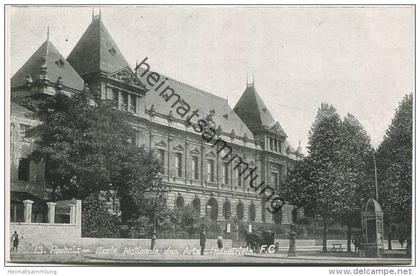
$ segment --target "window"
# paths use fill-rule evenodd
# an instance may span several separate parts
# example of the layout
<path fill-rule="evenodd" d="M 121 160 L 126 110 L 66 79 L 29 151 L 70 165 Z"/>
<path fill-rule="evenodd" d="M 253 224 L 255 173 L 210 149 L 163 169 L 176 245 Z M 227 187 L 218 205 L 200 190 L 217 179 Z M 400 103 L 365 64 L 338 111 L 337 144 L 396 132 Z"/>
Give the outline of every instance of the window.
<path fill-rule="evenodd" d="M 273 151 L 273 138 L 269 138 L 270 146 L 270 150 Z"/>
<path fill-rule="evenodd" d="M 230 202 L 226 200 L 223 206 L 223 215 L 225 219 L 229 219 L 231 215 L 231 209 Z"/>
<path fill-rule="evenodd" d="M 194 180 L 198 180 L 199 176 L 198 169 L 198 158 L 197 156 L 193 156 L 192 159 L 192 176 Z"/>
<path fill-rule="evenodd" d="M 18 175 L 18 180 L 29 181 L 29 166 L 30 162 L 29 159 L 23 158 L 19 160 Z"/>
<path fill-rule="evenodd" d="M 239 202 L 237 206 L 237 216 L 238 220 L 242 220 L 244 216 L 244 206 L 242 202 Z"/>
<path fill-rule="evenodd" d="M 224 164 L 223 165 L 223 178 L 224 184 L 229 184 L 229 165 L 230 164 L 226 163 Z"/>
<path fill-rule="evenodd" d="M 27 137 L 27 133 L 31 126 L 30 125 L 20 124 L 20 133 L 19 133 L 21 141 L 22 140 L 26 140 L 28 139 Z"/>
<path fill-rule="evenodd" d="M 114 88 L 113 90 L 112 88 L 112 97 L 113 105 L 115 108 L 119 108 L 118 107 L 119 91 L 118 90 Z"/>
<path fill-rule="evenodd" d="M 177 176 L 180 177 L 182 177 L 182 154 L 180 153 L 176 153 L 175 163 L 175 167 L 177 172 Z"/>
<path fill-rule="evenodd" d="M 237 169 L 237 184 L 238 186 L 242 186 L 242 182 L 241 169 L 239 166 Z"/>
<path fill-rule="evenodd" d="M 192 205 L 194 209 L 195 214 L 198 218 L 200 215 L 201 203 L 199 198 L 197 197 L 193 200 Z"/>
<path fill-rule="evenodd" d="M 137 101 L 137 97 L 134 95 L 130 95 L 130 112 L 136 113 Z"/>
<path fill-rule="evenodd" d="M 126 92 L 122 92 L 122 98 L 121 109 L 125 111 L 128 111 L 128 94 Z"/>
<path fill-rule="evenodd" d="M 278 141 L 276 138 L 274 141 L 274 151 L 277 152 L 278 152 Z"/>
<path fill-rule="evenodd" d="M 271 181 L 270 181 L 271 183 L 275 188 L 276 191 L 278 188 L 278 178 L 279 174 L 276 172 L 271 172 Z"/>
<path fill-rule="evenodd" d="M 207 178 L 208 182 L 214 182 L 214 160 L 208 160 L 207 165 L 207 176 L 208 176 Z"/>
<path fill-rule="evenodd" d="M 165 151 L 162 149 L 158 149 L 160 165 L 160 173 L 165 174 Z"/>
<path fill-rule="evenodd" d="M 184 207 L 184 200 L 182 196 L 178 196 L 177 200 L 176 201 L 176 206 L 177 208 L 181 208 Z"/>
<path fill-rule="evenodd" d="M 249 207 L 249 217 L 250 221 L 255 221 L 256 215 L 256 211 L 255 206 L 252 202 L 251 205 Z"/>
<path fill-rule="evenodd" d="M 254 187 L 257 186 L 255 182 L 256 182 L 256 179 L 254 179 L 254 175 L 255 173 L 254 168 L 250 167 L 252 168 L 249 168 L 249 175 L 247 179 L 249 179 L 246 181 L 250 184 L 248 185 L 251 186 L 251 183 Z"/>

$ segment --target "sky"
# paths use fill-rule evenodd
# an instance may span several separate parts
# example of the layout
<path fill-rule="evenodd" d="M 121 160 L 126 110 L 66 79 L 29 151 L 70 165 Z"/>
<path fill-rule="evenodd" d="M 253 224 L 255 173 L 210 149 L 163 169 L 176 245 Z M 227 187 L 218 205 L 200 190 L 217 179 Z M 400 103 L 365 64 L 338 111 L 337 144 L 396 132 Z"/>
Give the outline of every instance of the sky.
<path fill-rule="evenodd" d="M 321 103 L 326 102 L 332 104 L 341 116 L 351 113 L 362 123 L 371 138 L 372 145 L 376 147 L 380 144 L 398 105 L 406 93 L 414 93 L 414 6 L 374 6 L 354 7 L 291 6 L 103 6 L 101 10 L 102 20 L 125 57 L 131 66 L 147 57 L 152 70 L 227 99 L 232 109 L 246 88 L 247 77 L 255 80 L 255 87 L 275 119 L 280 122 L 292 145 L 296 148 L 300 140 L 305 150 L 307 145 L 308 133 Z M 46 39 L 48 25 L 50 29 L 50 40 L 64 57 L 68 55 L 92 20 L 92 7 L 7 7 L 6 27 L 8 32 L 7 51 L 9 72 L 12 76 Z M 100 10 L 96 6 L 95 15 Z"/>

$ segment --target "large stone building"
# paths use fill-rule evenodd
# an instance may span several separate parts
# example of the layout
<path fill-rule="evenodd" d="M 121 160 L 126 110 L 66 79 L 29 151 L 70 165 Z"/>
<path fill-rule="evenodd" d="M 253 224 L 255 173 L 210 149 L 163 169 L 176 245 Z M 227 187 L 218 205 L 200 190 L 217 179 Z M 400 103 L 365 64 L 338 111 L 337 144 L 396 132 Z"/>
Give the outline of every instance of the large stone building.
<path fill-rule="evenodd" d="M 174 98 L 177 104 L 198 111 L 196 117 L 203 118 L 216 129 L 218 139 L 225 141 L 237 156 L 260 176 L 259 182 L 263 181 L 277 191 L 280 195 L 285 196 L 287 171 L 302 155 L 300 147 L 296 150 L 288 143 L 286 134 L 279 123 L 272 116 L 257 92 L 253 83 L 247 84 L 242 96 L 232 110 L 227 100 L 151 71 L 145 60 L 132 70 L 101 20 L 100 16 L 94 16 L 91 23 L 67 58 L 63 57 L 48 39 L 17 72 L 11 79 L 12 99 L 12 134 L 11 185 L 12 197 L 18 205 L 20 200 L 29 196 L 39 198 L 41 202 L 46 198 L 48 189 L 43 182 L 43 165 L 28 161 L 27 156 L 32 151 L 33 143 L 25 138 L 25 130 L 38 122 L 31 112 L 18 104 L 23 97 L 42 94 L 53 95 L 59 91 L 70 94 L 79 92 L 88 87 L 91 91 L 97 91 L 102 99 L 117 99 L 117 108 L 127 113 L 132 126 L 137 132 L 136 143 L 155 150 L 162 163 L 162 179 L 170 188 L 168 199 L 169 206 L 174 207 L 191 204 L 199 211 L 202 216 L 207 215 L 222 223 L 234 218 L 245 223 L 266 224 L 279 223 L 286 224 L 290 223 L 291 205 L 285 205 L 280 213 L 273 217 L 267 210 L 266 194 L 254 191 L 248 180 L 235 169 L 239 159 L 228 162 L 221 157 L 225 150 L 220 150 L 219 146 L 205 140 L 174 108 L 175 102 L 159 93 L 155 86 L 157 76 L 165 82 L 165 87 L 169 87 L 177 94 L 182 96 L 182 100 Z M 14 214 L 16 220 L 20 214 Z"/>

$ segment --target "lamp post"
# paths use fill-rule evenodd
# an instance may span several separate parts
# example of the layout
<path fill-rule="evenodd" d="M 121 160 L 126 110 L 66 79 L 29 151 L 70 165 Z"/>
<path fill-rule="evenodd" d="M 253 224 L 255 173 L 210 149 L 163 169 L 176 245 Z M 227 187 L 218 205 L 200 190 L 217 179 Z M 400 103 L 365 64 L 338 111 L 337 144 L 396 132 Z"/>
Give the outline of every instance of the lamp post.
<path fill-rule="evenodd" d="M 160 188 L 164 188 L 159 186 L 162 186 L 160 185 L 162 181 L 162 177 L 159 171 L 156 176 L 156 178 L 153 182 L 153 192 L 154 190 L 153 199 L 153 230 L 151 240 L 151 250 L 154 250 L 156 244 L 157 234 L 157 214 L 156 210 L 158 193 Z"/>
<path fill-rule="evenodd" d="M 295 207 L 292 212 L 292 219 L 290 227 L 289 240 L 289 244 L 288 257 L 296 257 L 296 233 L 295 228 L 296 218 L 293 214 L 293 213 L 296 209 Z"/>

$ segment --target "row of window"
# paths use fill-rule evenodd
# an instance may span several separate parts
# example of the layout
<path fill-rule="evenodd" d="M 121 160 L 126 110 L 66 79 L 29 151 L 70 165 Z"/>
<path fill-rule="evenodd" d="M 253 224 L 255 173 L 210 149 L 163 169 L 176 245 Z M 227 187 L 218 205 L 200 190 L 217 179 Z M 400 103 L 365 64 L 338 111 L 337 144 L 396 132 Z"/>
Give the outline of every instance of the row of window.
<path fill-rule="evenodd" d="M 212 220 L 216 221 L 219 217 L 218 210 L 219 210 L 217 201 L 215 198 L 211 198 L 205 206 L 205 215 L 209 217 Z M 227 200 L 223 203 L 222 210 L 222 214 L 225 219 L 231 218 L 231 203 Z M 239 221 L 244 219 L 244 211 L 245 207 L 243 203 L 239 202 L 236 206 L 236 217 Z M 191 203 L 195 211 L 197 216 L 201 216 L 201 201 L 197 196 Z M 255 221 L 256 217 L 256 207 L 252 202 L 248 207 L 248 217 L 250 221 Z M 282 224 L 282 211 L 272 213 L 272 220 L 277 224 Z M 180 194 L 175 201 L 175 207 L 180 208 L 184 207 L 185 202 L 183 197 Z M 261 212 L 262 220 L 265 221 L 266 212 Z M 291 214 L 296 217 L 297 215 L 296 210 Z M 264 207 L 261 208 L 264 209 Z"/>
<path fill-rule="evenodd" d="M 121 91 L 117 89 L 113 88 L 112 91 L 112 95 L 113 103 L 115 108 L 119 108 L 124 111 L 128 111 L 134 113 L 138 112 L 137 111 L 137 97 L 136 95 L 130 94 L 124 91 Z"/>
<path fill-rule="evenodd" d="M 216 199 L 212 198 L 206 203 L 205 209 L 205 215 L 209 217 L 213 220 L 218 220 L 218 204 Z M 229 201 L 225 201 L 223 205 L 222 212 L 223 210 L 223 217 L 228 220 L 231 216 L 231 205 Z M 241 202 L 239 202 L 236 207 L 236 215 L 239 221 L 244 219 L 244 204 Z M 250 221 L 255 221 L 256 217 L 256 207 L 252 202 L 248 209 L 248 217 Z M 201 203 L 199 198 L 196 198 L 192 201 L 192 205 L 196 211 L 196 215 L 201 216 Z M 178 196 L 175 202 L 175 207 L 180 208 L 184 207 L 184 199 L 182 196 Z"/>
<path fill-rule="evenodd" d="M 281 153 L 281 141 L 275 138 L 269 137 L 268 136 L 269 144 L 269 150 L 272 151 L 276 152 Z"/>
<path fill-rule="evenodd" d="M 206 160 L 207 171 L 206 180 L 212 183 L 216 182 L 215 177 L 216 179 L 215 164 L 215 160 L 211 159 Z M 177 177 L 183 177 L 184 175 L 183 167 L 184 161 L 182 153 L 175 153 L 175 173 Z M 192 156 L 191 161 L 191 176 L 193 180 L 199 180 L 199 168 L 200 168 L 198 156 Z M 230 163 L 224 163 L 222 169 L 222 180 L 224 184 L 229 184 L 230 172 Z M 159 157 L 161 168 L 160 174 L 166 174 L 165 165 L 165 159 L 166 154 L 164 149 L 158 149 Z M 242 186 L 242 179 L 243 175 L 241 175 L 242 170 L 239 168 L 235 170 L 237 186 Z M 248 178 L 252 179 L 252 175 Z"/>

